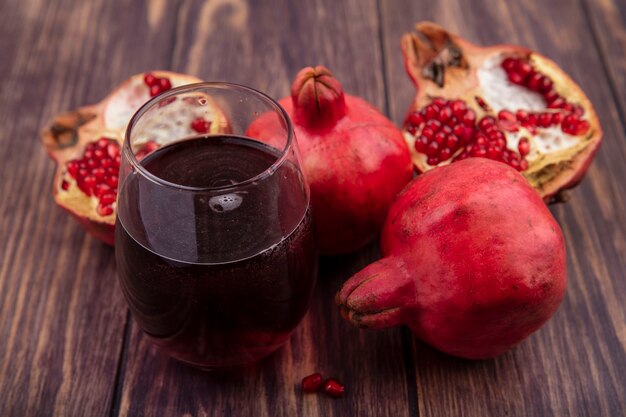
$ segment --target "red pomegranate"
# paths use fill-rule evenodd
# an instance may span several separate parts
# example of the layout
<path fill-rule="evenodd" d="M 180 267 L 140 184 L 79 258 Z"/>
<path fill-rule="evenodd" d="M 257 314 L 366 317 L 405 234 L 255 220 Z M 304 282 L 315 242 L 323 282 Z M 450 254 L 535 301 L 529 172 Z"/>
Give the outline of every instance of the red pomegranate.
<path fill-rule="evenodd" d="M 483 157 L 504 162 L 520 171 L 545 200 L 549 201 L 562 190 L 572 187 L 581 180 L 601 142 L 602 132 L 598 119 L 591 103 L 577 84 L 551 60 L 536 52 L 519 46 L 503 45 L 484 47 L 476 46 L 432 23 L 424 22 L 416 24 L 416 33 L 403 35 L 402 46 L 406 69 L 417 88 L 417 95 L 408 112 L 404 125 L 404 135 L 411 150 L 413 162 L 420 172 L 470 157 Z"/>
<path fill-rule="evenodd" d="M 518 172 L 505 164 L 484 158 L 471 158 L 429 171 L 415 179 L 400 193 L 390 209 L 381 234 L 382 259 L 366 267 L 347 281 L 336 297 L 344 317 L 357 326 L 378 328 L 406 324 L 420 339 L 446 353 L 470 359 L 488 358 L 501 354 L 516 345 L 543 325 L 557 310 L 566 290 L 566 262 L 564 241 L 559 226 L 538 194 Z"/>
<path fill-rule="evenodd" d="M 56 203 L 69 212 L 93 235 L 104 242 L 112 245 L 114 241 L 115 209 L 122 144 L 128 122 L 132 116 L 148 99 L 174 87 L 202 81 L 193 76 L 163 71 L 155 71 L 148 73 L 135 75 L 124 82 L 98 104 L 82 107 L 74 111 L 59 115 L 42 131 L 41 138 L 48 153 L 58 164 L 54 180 L 53 193 Z M 165 123 L 161 126 L 144 126 L 154 134 L 152 140 L 140 145 L 137 156 L 141 157 L 175 136 L 200 132 L 195 128 L 199 125 L 191 111 L 189 123 L 179 126 L 172 123 Z M 210 103 L 201 109 L 203 115 L 212 110 L 210 130 L 217 132 L 227 123 L 217 105 Z M 172 102 L 168 104 L 168 112 L 174 112 L 190 103 Z"/>
<path fill-rule="evenodd" d="M 363 99 L 344 93 L 341 85 L 324 66 L 305 68 L 298 73 L 292 86 L 290 97 L 283 98 L 280 103 L 292 119 L 302 158 L 303 171 L 310 187 L 312 211 L 316 225 L 321 254 L 334 255 L 352 252 L 361 248 L 376 237 L 393 198 L 411 178 L 413 171 L 409 152 L 400 132 L 387 118 Z M 262 116 L 249 127 L 247 135 L 270 144 L 280 131 L 275 119 Z"/>

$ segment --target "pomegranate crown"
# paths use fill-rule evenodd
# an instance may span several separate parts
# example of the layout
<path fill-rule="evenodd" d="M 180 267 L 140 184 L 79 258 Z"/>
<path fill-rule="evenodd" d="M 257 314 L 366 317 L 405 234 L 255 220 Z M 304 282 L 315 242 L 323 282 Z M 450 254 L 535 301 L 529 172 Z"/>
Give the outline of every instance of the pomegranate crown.
<path fill-rule="evenodd" d="M 316 128 L 331 127 L 345 115 L 345 98 L 341 84 L 326 67 L 321 66 L 303 68 L 297 75 L 292 85 L 291 94 L 294 107 L 294 118 L 296 123 L 307 128 Z"/>

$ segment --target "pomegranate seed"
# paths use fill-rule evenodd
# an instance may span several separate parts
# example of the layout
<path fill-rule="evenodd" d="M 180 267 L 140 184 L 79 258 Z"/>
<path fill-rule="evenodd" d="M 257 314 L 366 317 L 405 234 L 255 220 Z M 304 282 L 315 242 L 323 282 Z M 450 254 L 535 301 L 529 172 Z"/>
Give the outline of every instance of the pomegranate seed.
<path fill-rule="evenodd" d="M 461 100 L 456 100 L 451 102 L 450 107 L 452 111 L 455 116 L 461 118 L 465 112 L 467 108 L 466 103 Z"/>
<path fill-rule="evenodd" d="M 445 122 L 448 127 L 452 128 L 457 125 L 458 125 L 459 121 L 457 117 L 456 116 L 452 116 Z"/>
<path fill-rule="evenodd" d="M 511 112 L 507 110 L 501 110 L 498 114 L 498 120 L 500 121 L 515 122 L 516 120 L 516 116 Z"/>
<path fill-rule="evenodd" d="M 517 120 L 515 114 L 507 110 L 501 110 L 498 114 L 498 118 L 500 127 L 508 131 L 514 132 L 518 130 L 517 124 Z"/>
<path fill-rule="evenodd" d="M 523 171 L 527 169 L 529 164 L 527 160 L 522 160 L 521 162 L 520 160 L 519 167 L 520 171 Z"/>
<path fill-rule="evenodd" d="M 553 113 L 551 117 L 551 124 L 555 125 L 559 125 L 562 121 L 563 117 L 562 113 L 558 112 L 559 113 Z"/>
<path fill-rule="evenodd" d="M 429 141 L 429 140 L 426 136 L 422 135 L 420 137 L 416 139 L 414 146 L 417 152 L 423 153 L 426 151 Z"/>
<path fill-rule="evenodd" d="M 118 154 L 119 156 L 119 145 L 116 143 L 118 142 L 112 142 L 108 144 L 106 148 L 108 154 L 110 158 L 115 158 Z"/>
<path fill-rule="evenodd" d="M 485 146 L 487 143 L 487 139 L 483 136 L 478 136 L 476 139 L 475 143 L 479 146 Z"/>
<path fill-rule="evenodd" d="M 109 205 L 116 201 L 116 195 L 112 193 L 105 193 L 107 194 L 103 194 L 100 198 L 100 203 L 104 205 Z"/>
<path fill-rule="evenodd" d="M 544 99 L 545 99 L 547 103 L 549 103 L 560 97 L 558 93 L 554 90 L 553 89 L 544 93 Z"/>
<path fill-rule="evenodd" d="M 530 144 L 527 138 L 521 138 L 518 143 L 518 150 L 521 156 L 523 157 L 529 154 L 530 150 Z"/>
<path fill-rule="evenodd" d="M 105 169 L 101 168 L 95 168 L 92 170 L 92 174 L 96 179 L 101 180 L 105 175 Z"/>
<path fill-rule="evenodd" d="M 345 395 L 345 388 L 340 382 L 333 378 L 329 378 L 324 382 L 323 387 L 323 391 L 328 395 L 332 397 L 339 398 Z"/>
<path fill-rule="evenodd" d="M 558 109 L 562 108 L 565 104 L 565 102 L 560 96 L 553 101 L 549 103 L 547 107 L 551 109 Z"/>
<path fill-rule="evenodd" d="M 88 170 L 85 168 L 80 168 L 78 171 L 78 177 L 76 178 L 83 178 L 88 174 Z"/>
<path fill-rule="evenodd" d="M 192 121 L 191 126 L 192 129 L 199 133 L 208 133 L 210 129 L 211 125 L 211 122 L 206 120 L 202 117 L 198 117 Z"/>
<path fill-rule="evenodd" d="M 109 187 L 116 189 L 118 185 L 118 178 L 116 175 L 112 175 L 108 177 L 105 180 Z"/>
<path fill-rule="evenodd" d="M 538 92 L 540 88 L 540 83 L 541 85 L 543 77 L 544 76 L 539 73 L 536 72 L 529 76 L 529 77 L 526 84 L 527 88 Z"/>
<path fill-rule="evenodd" d="M 493 142 L 498 140 L 502 138 L 504 138 L 504 134 L 501 131 L 497 130 L 491 130 L 493 131 L 488 132 L 487 137 L 489 141 Z"/>
<path fill-rule="evenodd" d="M 110 192 L 111 188 L 105 183 L 98 183 L 94 188 L 94 195 L 96 195 L 96 197 L 101 198 L 102 195 L 107 193 Z"/>
<path fill-rule="evenodd" d="M 524 125 L 527 127 L 536 127 L 537 125 L 537 117 L 534 113 L 530 113 L 532 114 L 529 114 L 525 121 Z"/>
<path fill-rule="evenodd" d="M 532 66 L 527 62 L 519 60 L 517 71 L 525 80 L 533 71 Z"/>
<path fill-rule="evenodd" d="M 446 105 L 446 100 L 440 97 L 436 97 L 432 99 L 432 103 L 440 108 Z"/>
<path fill-rule="evenodd" d="M 166 91 L 172 88 L 172 85 L 169 79 L 167 78 L 160 78 L 158 81 L 162 91 Z"/>
<path fill-rule="evenodd" d="M 409 123 L 415 126 L 420 126 L 424 121 L 423 117 L 418 113 L 416 112 L 414 112 L 410 114 L 408 118 L 408 123 Z"/>
<path fill-rule="evenodd" d="M 451 134 L 447 136 L 446 142 L 446 146 L 452 150 L 456 150 L 458 146 L 460 141 L 457 135 L 453 134 Z"/>
<path fill-rule="evenodd" d="M 434 130 L 427 127 L 425 127 L 422 131 L 422 135 L 428 138 L 428 139 L 432 139 L 435 133 Z"/>
<path fill-rule="evenodd" d="M 511 72 L 515 70 L 517 66 L 517 60 L 514 59 L 509 57 L 504 59 L 501 65 L 506 72 Z"/>
<path fill-rule="evenodd" d="M 540 91 L 543 95 L 544 94 L 552 90 L 553 86 L 553 84 L 551 80 L 547 77 L 546 76 L 542 76 L 541 80 L 538 87 L 539 93 Z"/>
<path fill-rule="evenodd" d="M 537 126 L 542 127 L 549 127 L 551 123 L 552 119 L 552 115 L 549 113 L 540 113 L 537 119 Z"/>
<path fill-rule="evenodd" d="M 464 135 L 465 131 L 465 127 L 461 125 L 457 125 L 453 127 L 453 132 L 457 137 L 461 137 Z"/>
<path fill-rule="evenodd" d="M 426 119 L 433 119 L 438 115 L 439 109 L 437 105 L 431 104 L 432 105 L 428 105 L 425 109 L 425 115 Z"/>
<path fill-rule="evenodd" d="M 520 73 L 516 72 L 508 72 L 507 75 L 510 82 L 514 84 L 520 85 L 524 83 L 525 79 Z"/>
<path fill-rule="evenodd" d="M 582 106 L 578 105 L 575 105 L 573 111 L 574 115 L 580 117 L 584 114 L 584 110 Z"/>
<path fill-rule="evenodd" d="M 437 133 L 436 134 L 434 139 L 438 145 L 442 145 L 446 139 L 446 133 L 442 132 L 444 131 L 440 131 Z"/>
<path fill-rule="evenodd" d="M 149 92 L 151 97 L 154 97 L 162 93 L 162 91 L 161 87 L 157 84 L 149 87 Z"/>
<path fill-rule="evenodd" d="M 496 146 L 491 145 L 487 147 L 487 151 L 486 155 L 488 158 L 496 160 L 499 159 L 502 154 L 502 149 Z"/>
<path fill-rule="evenodd" d="M 574 107 L 571 103 L 565 102 L 565 103 L 562 107 L 563 111 L 567 113 L 574 113 Z"/>
<path fill-rule="evenodd" d="M 517 119 L 520 123 L 524 123 L 528 117 L 528 113 L 527 112 L 522 110 L 518 110 L 516 113 L 516 117 Z"/>
<path fill-rule="evenodd" d="M 315 373 L 310 375 L 303 378 L 301 385 L 303 392 L 308 393 L 313 393 L 318 392 L 321 387 L 322 383 L 322 375 L 319 373 Z"/>
<path fill-rule="evenodd" d="M 435 119 L 431 119 L 433 120 L 428 120 L 425 125 L 425 128 L 429 128 L 430 129 L 434 132 L 438 131 L 441 127 L 441 123 L 437 120 Z"/>
<path fill-rule="evenodd" d="M 483 98 L 477 96 L 476 95 L 475 100 L 480 107 L 485 111 L 487 112 L 490 111 L 490 108 L 484 100 Z"/>
<path fill-rule="evenodd" d="M 113 213 L 113 209 L 111 206 L 99 204 L 97 208 L 97 213 L 101 216 L 107 216 L 112 214 Z"/>
<path fill-rule="evenodd" d="M 429 143 L 425 152 L 428 155 L 426 156 L 432 157 L 436 156 L 438 154 L 439 146 L 437 142 L 434 141 Z"/>
<path fill-rule="evenodd" d="M 473 151 L 473 156 L 478 157 L 485 157 L 486 155 L 486 151 L 485 149 L 481 147 L 482 148 L 474 148 Z"/>
<path fill-rule="evenodd" d="M 61 184 L 61 188 L 66 191 L 69 189 L 69 183 L 65 180 L 63 180 Z"/>
<path fill-rule="evenodd" d="M 406 126 L 406 128 L 409 133 L 414 136 L 416 135 L 418 128 L 417 126 L 410 124 Z"/>
<path fill-rule="evenodd" d="M 93 158 L 94 154 L 93 150 L 89 149 L 84 152 L 83 157 L 86 160 L 91 159 Z"/>
<path fill-rule="evenodd" d="M 97 181 L 95 176 L 89 175 L 88 175 L 83 178 L 83 182 L 87 190 L 92 190 L 94 186 L 95 186 Z"/>
<path fill-rule="evenodd" d="M 444 107 L 439 110 L 437 117 L 438 120 L 443 123 L 444 122 L 449 119 L 452 115 L 452 110 L 448 107 Z"/>
<path fill-rule="evenodd" d="M 445 147 L 439 152 L 439 156 L 440 161 L 444 161 L 450 158 L 452 154 L 452 152 L 449 148 Z"/>
<path fill-rule="evenodd" d="M 158 82 L 158 78 L 152 74 L 150 73 L 146 73 L 144 76 L 144 80 L 145 84 L 149 87 L 151 87 L 157 83 Z"/>
<path fill-rule="evenodd" d="M 467 126 L 468 126 L 472 127 L 474 124 L 476 119 L 476 115 L 474 111 L 472 109 L 468 109 L 464 114 L 462 117 L 463 123 Z"/>
<path fill-rule="evenodd" d="M 576 135 L 580 135 L 585 134 L 589 131 L 590 127 L 590 123 L 588 121 L 584 120 L 583 120 L 579 122 L 576 129 Z"/>
<path fill-rule="evenodd" d="M 474 129 L 471 127 L 467 127 L 464 129 L 464 133 L 460 138 L 465 142 L 469 142 L 473 136 L 474 134 Z"/>
<path fill-rule="evenodd" d="M 79 168 L 78 163 L 74 160 L 72 160 L 68 162 L 67 167 L 67 171 L 72 177 L 77 178 L 77 176 Z"/>
<path fill-rule="evenodd" d="M 483 130 L 485 130 L 491 126 L 494 126 L 496 123 L 496 119 L 491 116 L 486 116 L 482 118 L 478 124 L 479 128 Z"/>
<path fill-rule="evenodd" d="M 100 166 L 103 168 L 107 168 L 113 164 L 113 160 L 111 159 L 105 158 L 107 159 L 102 159 L 100 162 Z"/>
<path fill-rule="evenodd" d="M 427 164 L 431 166 L 435 166 L 439 164 L 440 161 L 438 157 L 436 156 L 431 156 L 427 158 Z"/>

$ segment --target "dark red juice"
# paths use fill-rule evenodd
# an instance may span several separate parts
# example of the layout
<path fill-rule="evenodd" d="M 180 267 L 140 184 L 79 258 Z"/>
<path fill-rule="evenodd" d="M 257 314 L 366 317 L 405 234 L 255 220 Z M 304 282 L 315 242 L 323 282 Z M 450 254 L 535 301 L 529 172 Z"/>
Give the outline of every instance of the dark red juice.
<path fill-rule="evenodd" d="M 233 367 L 252 362 L 270 353 L 284 343 L 305 314 L 314 284 L 317 270 L 317 256 L 310 214 L 300 171 L 291 162 L 285 161 L 269 174 L 265 171 L 280 157 L 278 152 L 256 141 L 233 136 L 193 138 L 162 147 L 140 162 L 147 171 L 162 180 L 188 188 L 185 192 L 175 186 L 170 187 L 143 175 L 131 174 L 125 180 L 118 204 L 118 222 L 116 228 L 116 255 L 121 286 L 135 319 L 146 333 L 170 355 L 182 361 L 205 368 Z M 253 182 L 247 180 L 262 173 L 262 177 Z"/>

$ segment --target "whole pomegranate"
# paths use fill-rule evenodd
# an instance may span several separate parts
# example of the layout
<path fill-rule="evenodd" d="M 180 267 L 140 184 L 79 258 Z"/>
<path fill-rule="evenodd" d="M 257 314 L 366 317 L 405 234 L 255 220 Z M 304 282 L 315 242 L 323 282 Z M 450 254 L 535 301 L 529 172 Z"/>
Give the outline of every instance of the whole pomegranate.
<path fill-rule="evenodd" d="M 402 41 L 406 70 L 418 89 L 417 95 L 407 114 L 404 125 L 404 134 L 412 153 L 413 162 L 420 172 L 470 157 L 483 157 L 504 162 L 521 172 L 546 201 L 556 198 L 561 190 L 574 186 L 581 180 L 601 142 L 602 131 L 592 105 L 578 85 L 551 60 L 538 53 L 523 47 L 507 45 L 478 47 L 432 23 L 424 22 L 416 24 L 416 33 L 406 34 Z"/>
<path fill-rule="evenodd" d="M 124 82 L 98 104 L 82 107 L 74 111 L 57 116 L 41 133 L 42 141 L 49 154 L 58 164 L 54 180 L 53 193 L 56 203 L 75 217 L 92 235 L 113 246 L 117 191 L 122 145 L 127 125 L 134 113 L 149 99 L 174 87 L 202 81 L 194 76 L 164 71 L 154 71 L 135 75 Z M 183 113 L 189 115 L 188 123 L 180 125 L 165 120 L 158 126 L 144 126 L 144 130 L 151 132 L 150 140 L 140 144 L 141 148 L 136 150 L 136 156 L 140 158 L 173 138 L 200 133 L 212 133 L 225 130 L 226 122 L 222 112 L 209 98 L 203 96 L 204 106 L 196 105 L 188 101 L 168 102 L 168 113 L 180 111 L 183 105 L 186 111 L 193 106 L 194 111 Z"/>
<path fill-rule="evenodd" d="M 324 66 L 303 68 L 297 75 L 291 89 L 291 96 L 283 98 L 280 103 L 292 119 L 302 158 L 303 171 L 310 187 L 312 211 L 315 221 L 321 254 L 334 255 L 352 252 L 361 248 L 377 236 L 387 211 L 394 197 L 412 177 L 413 170 L 408 149 L 399 130 L 381 113 L 361 98 L 345 94 L 340 84 Z M 262 116 L 249 127 L 247 134 L 251 137 L 271 143 L 280 131 L 276 119 Z"/>
<path fill-rule="evenodd" d="M 347 281 L 336 297 L 344 317 L 355 325 L 363 327 L 384 327 L 406 324 L 423 341 L 448 354 L 474 359 L 494 357 L 510 349 L 544 324 L 556 311 L 563 297 L 566 286 L 566 262 L 564 241 L 559 227 L 540 197 L 518 172 L 502 163 L 482 158 L 469 159 L 430 171 L 417 177 L 400 193 L 390 209 L 383 228 L 381 239 L 382 259 L 366 267 Z"/>

